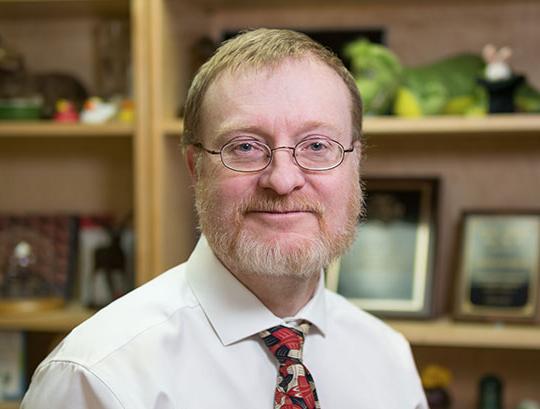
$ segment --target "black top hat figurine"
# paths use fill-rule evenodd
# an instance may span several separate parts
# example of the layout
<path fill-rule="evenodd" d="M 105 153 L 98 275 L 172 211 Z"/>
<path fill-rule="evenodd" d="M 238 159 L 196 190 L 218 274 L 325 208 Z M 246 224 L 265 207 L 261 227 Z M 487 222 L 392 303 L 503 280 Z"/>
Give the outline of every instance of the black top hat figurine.
<path fill-rule="evenodd" d="M 489 100 L 489 113 L 506 113 L 515 112 L 514 96 L 516 89 L 524 80 L 524 76 L 513 74 L 508 62 L 512 54 L 512 50 L 508 47 L 503 47 L 498 50 L 493 45 L 489 44 L 483 48 L 482 54 L 486 64 L 484 75 L 485 77 L 478 80 L 479 83 L 484 86 L 488 94 Z"/>

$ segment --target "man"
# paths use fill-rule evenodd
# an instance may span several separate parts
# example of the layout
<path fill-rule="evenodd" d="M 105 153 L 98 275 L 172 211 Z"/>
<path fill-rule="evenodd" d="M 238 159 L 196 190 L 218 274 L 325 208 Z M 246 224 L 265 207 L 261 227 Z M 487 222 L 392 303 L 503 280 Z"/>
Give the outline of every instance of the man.
<path fill-rule="evenodd" d="M 196 187 L 196 205 L 203 235 L 189 260 L 110 305 L 73 331 L 36 371 L 22 408 L 160 408 L 247 408 L 401 409 L 428 408 L 407 342 L 387 326 L 324 289 L 322 271 L 329 262 L 343 253 L 353 240 L 362 201 L 359 177 L 361 150 L 361 102 L 353 79 L 335 56 L 305 36 L 291 31 L 258 29 L 243 34 L 223 45 L 198 73 L 193 82 L 186 103 L 184 144 L 187 162 Z"/>

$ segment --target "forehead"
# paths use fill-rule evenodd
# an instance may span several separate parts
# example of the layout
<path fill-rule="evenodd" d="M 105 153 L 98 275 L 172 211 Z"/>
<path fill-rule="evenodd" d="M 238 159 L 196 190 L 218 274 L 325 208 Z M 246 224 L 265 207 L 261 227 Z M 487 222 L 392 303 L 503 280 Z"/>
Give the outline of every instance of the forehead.
<path fill-rule="evenodd" d="M 243 69 L 233 72 L 225 71 L 210 85 L 203 100 L 201 112 L 201 128 L 203 140 L 207 141 L 222 137 L 227 137 L 229 133 L 244 129 L 257 130 L 267 138 L 286 137 L 300 137 L 303 133 L 323 130 L 338 139 L 350 139 L 352 122 L 351 115 L 351 100 L 349 92 L 344 82 L 335 71 L 321 62 L 312 58 L 287 59 L 275 66 L 256 69 Z"/>

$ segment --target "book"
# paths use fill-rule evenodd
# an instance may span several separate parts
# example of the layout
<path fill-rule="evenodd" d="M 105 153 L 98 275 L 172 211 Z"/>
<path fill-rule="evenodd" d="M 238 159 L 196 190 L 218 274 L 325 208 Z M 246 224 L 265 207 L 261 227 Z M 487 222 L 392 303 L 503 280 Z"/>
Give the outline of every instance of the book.
<path fill-rule="evenodd" d="M 5 331 L 0 331 L 0 402 L 7 401 L 20 400 L 26 389 L 26 377 L 25 368 L 26 364 L 25 347 L 25 336 L 23 332 Z"/>

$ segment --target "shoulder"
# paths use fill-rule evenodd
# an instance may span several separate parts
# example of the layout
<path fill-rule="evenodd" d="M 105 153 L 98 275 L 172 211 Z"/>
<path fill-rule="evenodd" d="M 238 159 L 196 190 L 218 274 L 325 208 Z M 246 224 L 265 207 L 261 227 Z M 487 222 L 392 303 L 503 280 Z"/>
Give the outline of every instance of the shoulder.
<path fill-rule="evenodd" d="M 86 367 L 67 361 L 54 361 L 45 366 L 40 366 L 33 376 L 32 382 L 21 403 L 21 409 L 43 409 L 54 408 L 58 409 L 67 408 L 120 409 L 127 408 L 116 394 L 99 377 Z"/>
<path fill-rule="evenodd" d="M 37 368 L 22 406 L 33 409 L 53 407 L 101 408 L 105 409 L 134 408 L 149 395 L 160 388 L 154 384 L 166 381 L 166 376 L 161 376 L 162 369 L 158 364 L 169 360 L 170 345 L 176 345 L 178 340 L 188 336 L 185 327 L 187 322 L 204 319 L 200 306 L 185 277 L 185 263 L 164 273 L 107 306 L 73 330 Z M 132 389 L 138 382 L 143 382 L 147 388 Z"/>
<path fill-rule="evenodd" d="M 89 319 L 74 329 L 46 359 L 41 365 L 45 365 L 54 361 L 62 361 L 75 363 L 90 368 L 108 356 L 134 342 L 144 334 L 162 331 L 177 315 L 198 307 L 198 303 L 185 279 L 185 263 L 164 273 L 115 301 L 95 314 Z"/>

